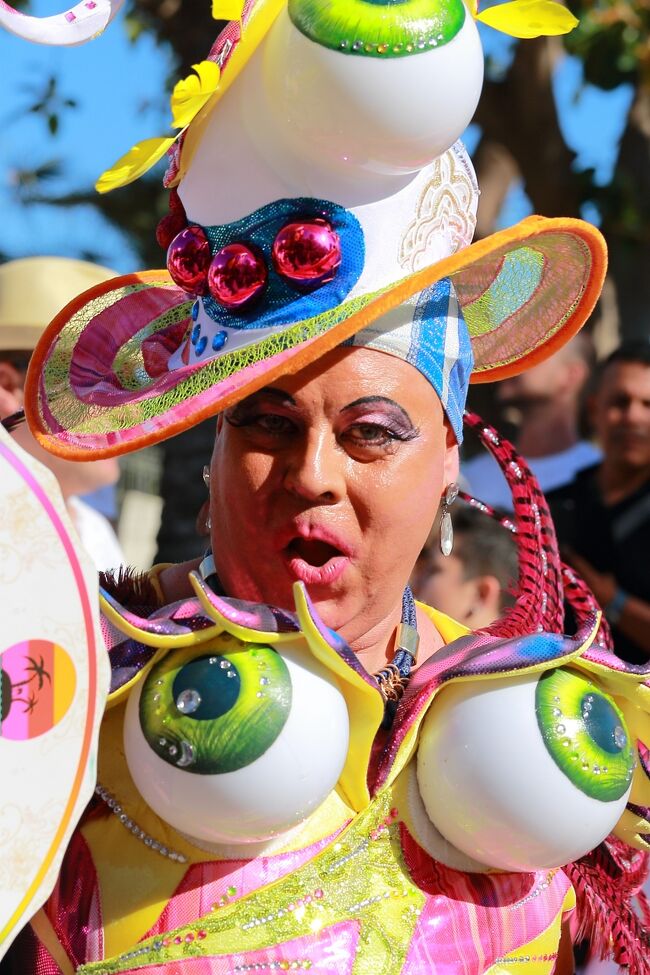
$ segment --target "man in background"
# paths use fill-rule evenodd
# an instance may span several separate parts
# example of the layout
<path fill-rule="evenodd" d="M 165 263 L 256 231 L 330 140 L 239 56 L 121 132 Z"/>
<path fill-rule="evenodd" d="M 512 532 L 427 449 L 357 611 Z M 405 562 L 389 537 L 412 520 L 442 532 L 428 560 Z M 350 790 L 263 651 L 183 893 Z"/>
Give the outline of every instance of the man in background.
<path fill-rule="evenodd" d="M 445 557 L 439 549 L 439 528 L 434 527 L 417 563 L 411 581 L 412 588 L 417 598 L 473 629 L 486 627 L 503 614 L 506 608 L 514 603 L 518 576 L 518 559 L 515 539 L 512 533 L 497 521 L 479 510 L 459 502 L 451 511 L 454 534 L 454 547 L 451 555 Z"/>
<path fill-rule="evenodd" d="M 55 257 L 32 257 L 0 265 L 0 420 L 21 409 L 27 369 L 32 352 L 45 327 L 68 302 L 85 290 L 114 276 L 114 272 L 87 262 Z M 83 545 L 98 569 L 116 568 L 123 563 L 123 557 L 117 538 L 108 520 L 79 497 L 117 482 L 120 470 L 116 459 L 106 459 L 95 462 L 72 462 L 54 456 L 42 450 L 24 422 L 14 429 L 13 436 L 24 449 L 51 470 L 58 480 L 65 503 Z"/>
<path fill-rule="evenodd" d="M 593 428 L 603 452 L 603 461 L 578 473 L 572 483 L 548 495 L 562 551 L 593 591 L 612 627 L 616 654 L 631 663 L 647 664 L 650 656 L 650 341 L 638 340 L 621 345 L 599 368 L 592 396 L 588 405 Z"/>
<path fill-rule="evenodd" d="M 518 425 L 515 447 L 528 463 L 545 493 L 572 481 L 576 473 L 600 460 L 600 451 L 587 441 L 580 439 L 579 420 L 582 392 L 594 364 L 593 348 L 590 337 L 581 333 L 548 360 L 520 375 L 497 383 L 495 387 L 497 399 L 504 414 L 515 414 Z M 483 454 L 464 463 L 461 470 L 468 492 L 492 506 L 512 510 L 512 497 L 506 481 L 498 465 L 490 455 Z"/>

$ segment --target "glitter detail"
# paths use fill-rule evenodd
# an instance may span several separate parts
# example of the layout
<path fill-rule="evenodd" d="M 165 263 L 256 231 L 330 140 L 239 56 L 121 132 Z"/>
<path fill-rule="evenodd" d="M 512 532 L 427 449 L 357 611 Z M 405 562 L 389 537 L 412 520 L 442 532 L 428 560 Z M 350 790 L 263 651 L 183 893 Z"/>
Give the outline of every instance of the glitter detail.
<path fill-rule="evenodd" d="M 384 893 L 365 898 L 350 906 L 346 909 L 353 915 L 366 908 L 383 900 L 391 897 L 391 892 L 386 891 Z"/>
<path fill-rule="evenodd" d="M 292 914 L 311 905 L 316 905 L 323 899 L 324 895 L 322 888 L 318 889 L 310 893 L 290 901 L 267 915 L 255 916 L 249 921 L 242 925 L 242 930 L 248 930 L 252 928 L 259 927 L 282 918 L 287 914 Z"/>
<path fill-rule="evenodd" d="M 79 975 L 108 975 L 153 969 L 179 971 L 202 964 L 226 972 L 321 970 L 321 960 L 338 958 L 340 965 L 331 971 L 396 972 L 405 971 L 410 951 L 431 922 L 427 913 L 427 895 L 412 872 L 424 870 L 429 882 L 439 870 L 442 883 L 449 884 L 452 872 L 426 857 L 408 837 L 388 790 L 375 796 L 372 803 L 318 853 L 288 874 L 257 889 L 240 889 L 238 899 L 228 899 L 237 889 L 229 888 L 211 914 L 141 943 L 125 955 L 81 966 Z M 515 905 L 508 894 L 502 905 L 503 911 L 514 910 L 548 888 L 555 871 L 537 877 L 542 881 L 531 894 Z M 567 882 L 561 878 L 548 899 L 559 910 Z M 353 864 L 336 876 L 328 868 L 348 859 L 350 853 L 357 854 Z M 494 947 L 505 954 L 509 946 L 502 941 Z M 526 951 L 526 941 L 519 941 L 519 952 Z M 512 923 L 519 925 L 522 918 L 512 918 Z M 530 887 L 522 882 L 521 893 Z"/>
<path fill-rule="evenodd" d="M 195 688 L 187 688 L 180 693 L 176 700 L 176 707 L 182 714 L 187 715 L 192 714 L 197 711 L 203 701 L 200 694 Z"/>
<path fill-rule="evenodd" d="M 495 959 L 494 965 L 528 964 L 532 962 L 534 963 L 556 961 L 558 954 L 556 951 L 551 953 L 505 957 L 499 957 Z"/>
<path fill-rule="evenodd" d="M 181 743 L 181 754 L 176 763 L 177 767 L 182 768 L 190 767 L 194 762 L 195 758 L 194 749 L 191 743 L 183 740 Z"/>
<path fill-rule="evenodd" d="M 108 807 L 119 820 L 121 824 L 146 846 L 160 855 L 179 863 L 188 863 L 186 856 L 165 846 L 141 829 L 123 810 L 120 804 L 110 792 L 99 784 L 95 787 L 95 793 Z"/>
<path fill-rule="evenodd" d="M 554 877 L 559 870 L 555 869 L 548 872 L 543 880 L 534 888 L 532 892 L 522 899 L 509 906 L 509 910 L 513 911 L 518 909 L 534 900 L 541 895 L 544 891 L 548 889 Z"/>
<path fill-rule="evenodd" d="M 259 962 L 234 966 L 233 972 L 271 971 L 307 970 L 312 967 L 312 963 L 306 958 L 301 960 L 294 960 L 290 961 L 286 960 L 266 962 Z"/>

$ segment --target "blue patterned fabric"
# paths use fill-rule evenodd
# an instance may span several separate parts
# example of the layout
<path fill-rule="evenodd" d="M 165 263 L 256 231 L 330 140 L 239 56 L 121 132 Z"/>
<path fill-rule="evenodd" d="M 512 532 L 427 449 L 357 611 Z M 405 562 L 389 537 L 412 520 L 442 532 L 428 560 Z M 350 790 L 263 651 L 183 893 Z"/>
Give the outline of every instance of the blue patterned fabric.
<path fill-rule="evenodd" d="M 373 348 L 409 362 L 429 381 L 438 395 L 459 444 L 463 438 L 463 414 L 474 360 L 469 335 L 456 294 L 450 279 L 444 278 L 418 294 L 391 313 L 382 317 L 344 343 L 349 346 Z"/>

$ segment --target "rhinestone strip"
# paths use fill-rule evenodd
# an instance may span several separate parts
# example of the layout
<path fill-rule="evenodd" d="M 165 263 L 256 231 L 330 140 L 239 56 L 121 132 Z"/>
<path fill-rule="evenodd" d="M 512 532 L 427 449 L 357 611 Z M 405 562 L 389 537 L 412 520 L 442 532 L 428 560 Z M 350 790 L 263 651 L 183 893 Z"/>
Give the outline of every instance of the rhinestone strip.
<path fill-rule="evenodd" d="M 115 797 L 98 783 L 94 792 L 108 807 L 119 820 L 121 824 L 146 846 L 155 852 L 178 863 L 188 863 L 188 858 L 183 854 L 170 849 L 142 830 L 125 812 Z"/>
<path fill-rule="evenodd" d="M 530 955 L 510 957 L 498 957 L 493 964 L 497 965 L 528 964 L 530 963 L 555 961 L 559 953 L 555 952 L 548 953 L 537 955 Z"/>

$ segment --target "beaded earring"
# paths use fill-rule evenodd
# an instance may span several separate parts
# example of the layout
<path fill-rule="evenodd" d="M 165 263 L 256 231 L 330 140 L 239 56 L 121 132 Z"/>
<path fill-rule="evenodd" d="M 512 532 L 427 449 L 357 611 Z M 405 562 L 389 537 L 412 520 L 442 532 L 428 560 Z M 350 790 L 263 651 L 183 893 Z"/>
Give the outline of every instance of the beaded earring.
<path fill-rule="evenodd" d="M 444 556 L 449 556 L 453 549 L 454 538 L 453 525 L 449 509 L 457 499 L 459 492 L 459 486 L 456 482 L 452 482 L 447 488 L 443 499 L 441 523 L 440 528 L 440 550 Z"/>

